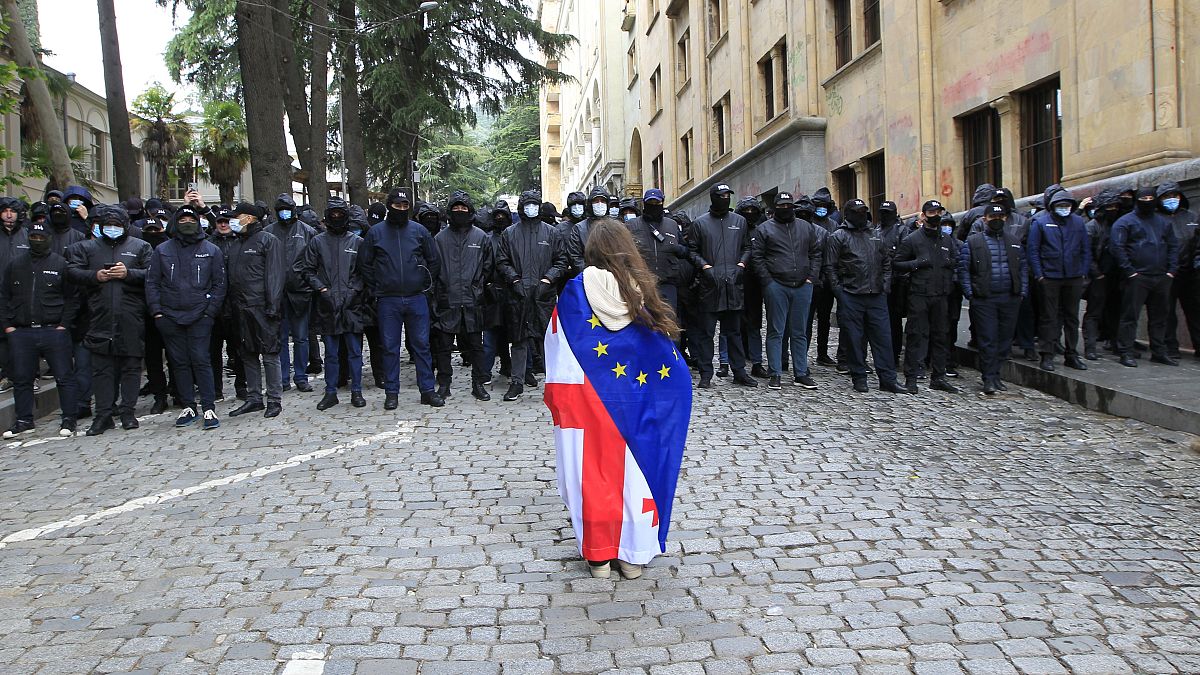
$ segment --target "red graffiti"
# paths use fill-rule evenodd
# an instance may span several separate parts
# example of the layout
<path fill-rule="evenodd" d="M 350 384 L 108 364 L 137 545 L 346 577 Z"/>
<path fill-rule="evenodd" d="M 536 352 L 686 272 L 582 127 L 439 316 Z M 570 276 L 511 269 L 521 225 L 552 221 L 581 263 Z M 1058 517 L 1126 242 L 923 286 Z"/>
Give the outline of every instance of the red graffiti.
<path fill-rule="evenodd" d="M 913 121 L 910 115 L 906 115 L 890 123 L 888 128 L 890 132 L 907 130 L 913 128 Z"/>
<path fill-rule="evenodd" d="M 943 168 L 940 173 L 941 194 L 943 198 L 948 198 L 955 192 L 952 184 L 952 174 L 950 168 Z"/>
<path fill-rule="evenodd" d="M 1053 42 L 1049 32 L 1043 31 L 1028 36 L 1014 47 L 990 60 L 982 67 L 968 71 L 951 84 L 944 88 L 942 97 L 944 106 L 952 109 L 960 103 L 985 93 L 993 77 L 1017 70 L 1031 57 L 1047 52 L 1051 49 Z"/>

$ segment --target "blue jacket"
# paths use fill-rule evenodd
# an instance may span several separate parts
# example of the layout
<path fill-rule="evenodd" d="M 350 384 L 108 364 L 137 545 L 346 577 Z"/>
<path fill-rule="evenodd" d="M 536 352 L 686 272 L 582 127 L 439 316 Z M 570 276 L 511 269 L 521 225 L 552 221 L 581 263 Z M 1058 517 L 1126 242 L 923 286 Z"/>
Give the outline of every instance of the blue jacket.
<path fill-rule="evenodd" d="M 1091 252 L 1085 219 L 1074 213 L 1064 218 L 1056 215 L 1048 208 L 1034 217 L 1028 233 L 1027 248 L 1029 266 L 1034 278 L 1066 279 L 1088 276 L 1091 262 Z"/>
<path fill-rule="evenodd" d="M 180 325 L 191 325 L 203 318 L 214 320 L 220 312 L 226 293 L 226 273 L 222 252 L 216 245 L 202 238 L 189 244 L 174 236 L 155 248 L 150 258 L 150 266 L 146 278 L 146 297 L 151 316 L 161 315 Z"/>
<path fill-rule="evenodd" d="M 1179 244 L 1171 223 L 1158 211 L 1142 216 L 1136 210 L 1117 219 L 1111 230 L 1110 237 L 1111 251 L 1122 274 L 1127 278 L 1136 273 L 1150 275 L 1176 274 L 1178 268 Z"/>
<path fill-rule="evenodd" d="M 414 219 L 403 225 L 394 225 L 384 221 L 368 230 L 360 247 L 359 259 L 364 278 L 373 297 L 407 297 L 430 291 L 440 271 L 440 259 L 432 236 L 426 228 Z"/>

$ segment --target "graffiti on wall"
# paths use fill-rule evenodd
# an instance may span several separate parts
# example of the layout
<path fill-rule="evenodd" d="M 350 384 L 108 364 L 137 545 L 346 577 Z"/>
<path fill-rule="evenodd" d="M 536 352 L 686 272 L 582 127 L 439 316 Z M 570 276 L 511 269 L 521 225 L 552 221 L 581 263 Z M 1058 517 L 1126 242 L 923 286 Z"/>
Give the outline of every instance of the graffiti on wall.
<path fill-rule="evenodd" d="M 943 88 L 942 103 L 946 108 L 953 109 L 963 102 L 974 99 L 986 94 L 990 83 L 998 77 L 1010 74 L 1022 68 L 1030 58 L 1046 53 L 1052 48 L 1053 40 L 1049 32 L 1041 31 L 1028 36 L 1016 45 L 991 59 L 982 66 L 969 70 L 952 83 Z"/>

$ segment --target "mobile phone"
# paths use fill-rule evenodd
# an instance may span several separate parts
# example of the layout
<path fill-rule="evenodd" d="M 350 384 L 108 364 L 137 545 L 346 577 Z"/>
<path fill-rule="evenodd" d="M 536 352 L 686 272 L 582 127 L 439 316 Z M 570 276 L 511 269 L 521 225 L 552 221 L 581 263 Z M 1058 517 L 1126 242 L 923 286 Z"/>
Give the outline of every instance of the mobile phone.
<path fill-rule="evenodd" d="M 103 269 L 107 270 L 115 268 L 116 264 L 114 263 L 107 263 L 102 266 Z"/>
<path fill-rule="evenodd" d="M 196 192 L 198 193 L 198 183 L 193 182 L 189 182 L 187 187 L 189 191 Z"/>

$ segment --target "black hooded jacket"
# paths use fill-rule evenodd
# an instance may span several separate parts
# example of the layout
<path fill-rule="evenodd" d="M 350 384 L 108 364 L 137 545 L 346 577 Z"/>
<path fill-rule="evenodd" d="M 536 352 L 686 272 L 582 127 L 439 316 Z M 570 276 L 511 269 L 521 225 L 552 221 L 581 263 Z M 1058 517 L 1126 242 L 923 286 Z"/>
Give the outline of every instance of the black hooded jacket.
<path fill-rule="evenodd" d="M 293 264 L 294 272 L 304 278 L 307 285 L 316 291 L 315 325 L 319 334 L 332 336 L 347 333 L 360 333 L 373 321 L 366 298 L 365 283 L 358 261 L 359 250 L 363 239 L 351 231 L 336 234 L 327 230 L 313 238 L 304 251 L 300 259 Z"/>
<path fill-rule="evenodd" d="M 46 256 L 34 256 L 31 251 L 18 254 L 0 275 L 0 330 L 35 326 L 62 326 L 69 331 L 74 327 L 79 315 L 81 299 L 76 285 L 68 279 L 66 260 L 60 253 L 52 249 Z"/>
<path fill-rule="evenodd" d="M 908 273 L 908 294 L 919 296 L 947 296 L 955 289 L 959 259 L 960 242 L 952 235 L 943 233 L 939 230 L 935 236 L 930 236 L 923 227 L 903 238 L 895 254 L 893 265 L 895 273 Z"/>
<path fill-rule="evenodd" d="M 91 239 L 71 246 L 67 251 L 68 273 L 71 281 L 84 290 L 91 321 L 82 343 L 90 350 L 105 355 L 142 356 L 144 351 L 145 283 L 152 251 L 150 245 L 139 239 L 124 235 L 114 240 L 103 237 Z M 97 279 L 97 273 L 104 266 L 123 262 L 127 270 L 127 277 L 102 282 Z M 123 208 L 103 205 L 97 207 L 95 215 L 102 221 L 106 218 L 117 217 L 128 227 L 128 217 Z"/>
<path fill-rule="evenodd" d="M 585 218 L 574 225 L 567 243 L 567 254 L 570 266 L 569 272 L 571 277 L 575 276 L 585 268 L 584 255 L 584 249 L 588 241 L 590 224 L 595 221 L 607 218 L 607 213 L 603 216 L 595 216 L 591 211 L 590 203 L 600 196 L 611 201 L 611 196 L 603 186 L 595 186 L 590 192 L 585 212 Z"/>
<path fill-rule="evenodd" d="M 294 313 L 300 314 L 308 311 L 312 290 L 294 268 L 308 244 L 317 234 L 316 229 L 301 220 L 297 206 L 290 195 L 282 194 L 276 200 L 275 209 L 287 208 L 293 211 L 293 221 L 287 222 L 278 219 L 265 229 L 282 244 L 286 272 L 285 295 L 290 310 Z"/>
<path fill-rule="evenodd" d="M 80 199 L 90 214 L 92 214 L 95 207 L 95 202 L 89 190 L 84 187 L 74 185 L 69 187 L 62 193 L 62 203 L 67 204 L 73 199 Z M 70 214 L 70 224 L 72 228 L 78 231 L 86 237 L 90 230 L 88 222 L 84 219 L 79 217 L 77 213 L 68 207 Z"/>
<path fill-rule="evenodd" d="M 174 233 L 172 237 L 152 250 L 150 266 L 146 276 L 146 297 L 151 317 L 161 316 L 177 324 L 187 326 L 203 319 L 213 321 L 219 316 L 226 293 L 226 272 L 223 254 L 220 249 L 201 235 L 185 236 L 176 231 L 178 213 L 173 215 L 168 229 Z"/>
<path fill-rule="evenodd" d="M 10 208 L 16 211 L 17 219 L 12 230 L 0 225 L 0 272 L 7 266 L 16 256 L 29 250 L 25 219 L 26 206 L 21 200 L 11 197 L 0 197 L 0 210 Z"/>
<path fill-rule="evenodd" d="M 253 311 L 268 319 L 277 320 L 282 316 L 282 305 L 287 271 L 283 246 L 275 236 L 263 229 L 261 222 L 256 222 L 245 229 L 237 238 L 237 242 L 230 247 L 228 259 L 228 296 L 237 309 Z"/>
<path fill-rule="evenodd" d="M 750 230 L 744 218 L 732 211 L 719 218 L 707 211 L 693 221 L 689 246 L 691 250 L 691 261 L 698 271 L 700 301 L 707 312 L 715 312 L 741 310 L 744 304 L 744 279 L 750 260 Z"/>
<path fill-rule="evenodd" d="M 1190 262 L 1194 254 L 1193 247 L 1187 244 L 1192 241 L 1197 230 L 1198 217 L 1196 213 L 1189 208 L 1189 202 L 1178 183 L 1172 182 L 1164 182 L 1157 187 L 1156 196 L 1159 200 L 1168 193 L 1179 193 L 1181 197 L 1180 205 L 1174 213 L 1170 213 L 1160 207 L 1162 214 L 1171 225 L 1180 246 L 1179 270 L 1184 276 L 1192 274 Z"/>
<path fill-rule="evenodd" d="M 499 235 L 495 254 L 497 274 L 506 288 L 504 322 L 509 332 L 509 339 L 515 341 L 543 336 L 555 306 L 556 285 L 566 273 L 568 263 L 566 253 L 556 230 L 539 219 L 522 219 Z M 540 197 L 531 191 L 522 194 L 519 205 L 521 213 L 526 203 L 540 203 Z"/>
<path fill-rule="evenodd" d="M 464 226 L 449 225 L 434 237 L 443 264 L 434 285 L 434 328 L 446 333 L 479 332 L 485 327 L 484 309 L 486 285 L 495 273 L 495 259 L 491 239 L 483 230 L 469 223 Z M 447 208 L 464 203 L 474 218 L 474 207 L 469 197 L 463 193 L 455 193 L 449 200 Z"/>
<path fill-rule="evenodd" d="M 690 257 L 690 250 L 677 221 L 665 216 L 658 222 L 650 221 L 643 215 L 625 223 L 632 235 L 639 252 L 649 268 L 657 277 L 659 284 L 681 287 L 688 285 L 691 281 L 691 267 L 687 264 Z"/>
<path fill-rule="evenodd" d="M 1093 279 L 1116 272 L 1116 264 L 1110 248 L 1110 233 L 1116 218 L 1109 219 L 1105 211 L 1105 207 L 1118 204 L 1119 192 L 1112 189 L 1104 189 L 1093 200 L 1096 209 L 1096 217 L 1088 221 L 1085 226 L 1088 236 L 1091 249 L 1091 262 L 1088 276 Z"/>

